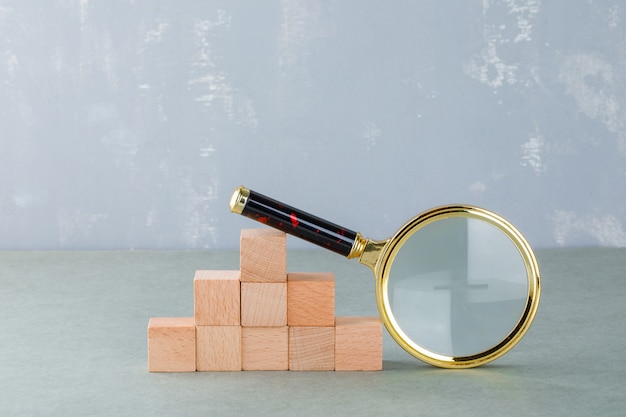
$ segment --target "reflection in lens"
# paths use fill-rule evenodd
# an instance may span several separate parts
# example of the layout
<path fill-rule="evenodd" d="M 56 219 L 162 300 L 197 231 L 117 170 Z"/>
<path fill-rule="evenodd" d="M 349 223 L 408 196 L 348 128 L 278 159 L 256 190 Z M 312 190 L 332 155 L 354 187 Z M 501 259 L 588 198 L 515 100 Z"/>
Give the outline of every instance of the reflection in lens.
<path fill-rule="evenodd" d="M 426 225 L 411 236 L 398 251 L 391 267 L 388 282 L 388 297 L 393 317 L 404 334 L 417 345 L 432 352 L 447 356 L 460 357 L 476 355 L 497 345 L 514 329 L 524 311 L 528 292 L 528 280 L 525 264 L 517 248 L 508 236 L 488 222 L 474 218 L 455 217 L 442 219 Z"/>

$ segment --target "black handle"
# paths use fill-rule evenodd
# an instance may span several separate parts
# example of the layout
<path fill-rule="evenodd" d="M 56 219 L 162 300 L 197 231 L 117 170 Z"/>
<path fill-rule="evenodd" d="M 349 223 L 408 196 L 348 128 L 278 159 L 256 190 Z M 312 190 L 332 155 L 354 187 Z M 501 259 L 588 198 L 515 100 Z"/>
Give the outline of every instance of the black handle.
<path fill-rule="evenodd" d="M 262 223 L 330 250 L 344 256 L 348 257 L 352 249 L 357 233 L 285 204 L 243 187 L 239 187 L 232 195 L 230 205 L 231 211 L 235 212 Z"/>

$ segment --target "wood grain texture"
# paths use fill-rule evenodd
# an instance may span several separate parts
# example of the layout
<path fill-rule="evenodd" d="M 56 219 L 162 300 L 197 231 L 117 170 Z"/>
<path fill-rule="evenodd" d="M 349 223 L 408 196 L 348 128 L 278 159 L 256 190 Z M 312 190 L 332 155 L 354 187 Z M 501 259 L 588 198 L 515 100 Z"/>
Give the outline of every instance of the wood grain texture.
<path fill-rule="evenodd" d="M 298 371 L 330 371 L 334 370 L 335 362 L 335 331 L 334 327 L 289 327 L 289 370 Z"/>
<path fill-rule="evenodd" d="M 241 282 L 241 322 L 243 326 L 250 327 L 279 327 L 287 325 L 287 283 L 257 283 Z"/>
<path fill-rule="evenodd" d="M 379 317 L 337 317 L 335 325 L 335 371 L 371 371 L 382 370 L 382 325 Z"/>
<path fill-rule="evenodd" d="M 335 279 L 333 273 L 289 273 L 288 276 L 287 286 L 288 326 L 307 326 L 330 327 L 334 326 L 335 316 Z"/>
<path fill-rule="evenodd" d="M 227 270 L 222 271 L 214 270 L 200 270 L 195 272 L 194 281 L 194 314 L 197 325 L 208 326 L 224 325 L 229 326 L 240 324 L 240 272 Z"/>
<path fill-rule="evenodd" d="M 242 333 L 241 326 L 196 326 L 196 337 L 197 341 L 196 350 L 196 369 L 199 371 L 241 371 L 242 367 L 241 360 L 241 353 Z"/>
<path fill-rule="evenodd" d="M 241 282 L 286 282 L 286 237 L 285 233 L 271 229 L 242 229 L 240 237 L 240 258 Z"/>
<path fill-rule="evenodd" d="M 196 331 L 194 317 L 188 318 L 150 318 L 148 326 L 148 367 L 150 372 L 192 372 L 196 371 Z"/>
<path fill-rule="evenodd" d="M 242 370 L 288 370 L 289 359 L 288 352 L 289 341 L 288 332 L 288 327 L 242 327 Z"/>

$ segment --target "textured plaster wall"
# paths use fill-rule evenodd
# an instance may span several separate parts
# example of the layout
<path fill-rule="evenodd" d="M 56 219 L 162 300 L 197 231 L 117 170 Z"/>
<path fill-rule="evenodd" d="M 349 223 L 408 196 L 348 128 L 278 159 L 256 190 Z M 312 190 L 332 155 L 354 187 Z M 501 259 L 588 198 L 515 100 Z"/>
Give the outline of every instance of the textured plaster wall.
<path fill-rule="evenodd" d="M 386 238 L 413 215 L 432 206 L 453 202 L 473 203 L 497 211 L 518 226 L 535 247 L 587 245 L 626 246 L 626 4 L 617 0 L 356 1 L 320 0 L 248 1 L 66 0 L 36 1 L 0 0 L 0 249 L 41 249 L 168 248 L 213 249 L 237 247 L 240 228 L 258 226 L 228 212 L 228 197 L 235 186 L 243 184 L 375 238 Z"/>

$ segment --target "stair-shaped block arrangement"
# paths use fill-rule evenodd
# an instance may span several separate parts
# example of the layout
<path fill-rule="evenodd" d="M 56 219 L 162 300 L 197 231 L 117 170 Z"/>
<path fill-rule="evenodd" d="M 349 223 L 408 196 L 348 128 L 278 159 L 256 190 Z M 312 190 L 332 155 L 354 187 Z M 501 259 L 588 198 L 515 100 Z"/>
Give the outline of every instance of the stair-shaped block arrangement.
<path fill-rule="evenodd" d="M 150 372 L 237 371 L 245 370 L 340 371 L 373 371 L 382 369 L 382 326 L 379 317 L 335 317 L 335 278 L 333 273 L 286 272 L 286 235 L 282 232 L 266 229 L 243 229 L 240 240 L 240 270 L 196 270 L 193 283 L 194 293 L 194 318 L 151 318 L 148 325 L 148 367 Z"/>

